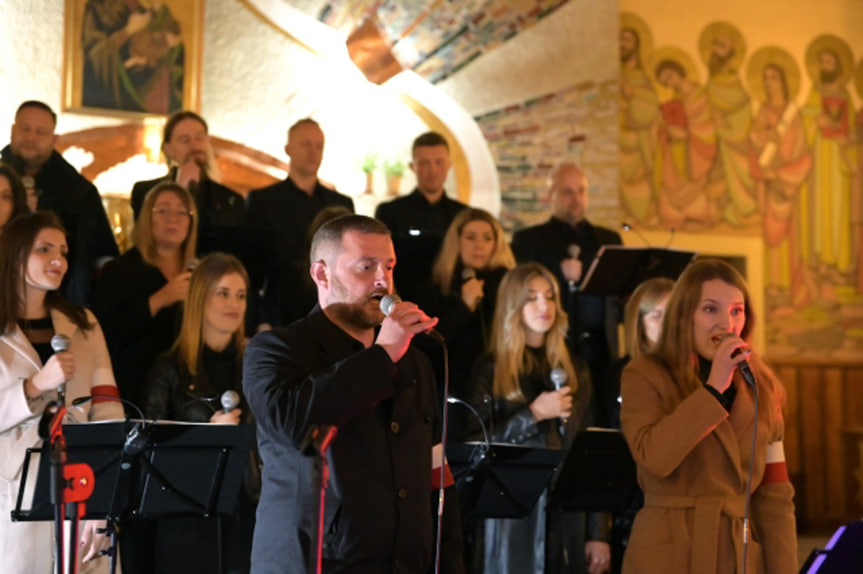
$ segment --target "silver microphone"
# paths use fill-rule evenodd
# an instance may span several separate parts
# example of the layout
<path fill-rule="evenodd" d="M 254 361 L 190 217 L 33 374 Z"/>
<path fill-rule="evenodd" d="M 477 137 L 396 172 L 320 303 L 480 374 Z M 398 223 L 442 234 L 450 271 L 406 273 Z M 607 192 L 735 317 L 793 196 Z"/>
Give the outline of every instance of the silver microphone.
<path fill-rule="evenodd" d="M 568 380 L 568 376 L 565 370 L 561 367 L 555 367 L 550 374 L 550 379 L 556 391 L 558 391 L 565 386 Z M 567 424 L 568 417 L 559 417 L 563 426 Z"/>
<path fill-rule="evenodd" d="M 461 273 L 462 282 L 466 282 L 477 277 L 475 268 L 470 267 L 465 267 Z"/>
<path fill-rule="evenodd" d="M 67 352 L 71 345 L 71 340 L 67 335 L 61 334 L 56 334 L 51 338 L 50 343 L 51 347 L 54 353 Z M 65 381 L 57 387 L 58 400 L 60 404 L 65 405 L 66 381 Z"/>
<path fill-rule="evenodd" d="M 380 303 L 380 310 L 385 316 L 389 316 L 392 309 L 396 304 L 402 302 L 401 298 L 397 295 L 393 294 L 387 294 L 381 298 Z"/>
<path fill-rule="evenodd" d="M 239 404 L 240 399 L 239 395 L 236 391 L 232 390 L 227 390 L 221 395 L 220 400 L 224 413 L 229 413 L 236 408 Z"/>
<path fill-rule="evenodd" d="M 395 305 L 403 301 L 397 294 L 387 294 L 381 298 L 380 305 L 380 310 L 385 316 L 389 316 L 390 313 Z M 443 341 L 444 337 L 432 328 L 425 331 L 425 333 L 439 339 L 439 340 Z"/>

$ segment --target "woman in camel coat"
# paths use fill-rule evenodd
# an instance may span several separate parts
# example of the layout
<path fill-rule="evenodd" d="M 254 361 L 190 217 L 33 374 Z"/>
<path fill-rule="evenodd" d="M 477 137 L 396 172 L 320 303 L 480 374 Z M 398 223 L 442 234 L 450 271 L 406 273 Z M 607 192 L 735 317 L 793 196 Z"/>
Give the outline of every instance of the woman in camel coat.
<path fill-rule="evenodd" d="M 92 401 L 68 410 L 67 421 L 81 422 L 124 418 L 120 402 L 109 399 L 118 395 L 103 334 L 91 312 L 62 300 L 58 289 L 67 269 L 65 236 L 56 217 L 47 211 L 22 216 L 9 223 L 0 235 L 0 554 L 3 574 L 49 574 L 52 569 L 53 526 L 51 522 L 11 522 L 10 511 L 14 508 L 26 451 L 41 444 L 38 431 L 39 421 L 47 404 L 57 399 L 57 386 L 66 381 L 66 405 L 78 397 L 101 395 Z M 81 572 L 107 571 L 108 559 L 96 557 L 109 541 L 104 535 L 96 533 L 97 521 L 82 522 L 79 558 L 91 560 L 81 568 Z M 69 351 L 54 353 L 50 347 L 52 335 L 66 335 L 70 340 Z M 30 472 L 34 473 L 38 466 L 38 456 L 31 463 Z"/>
<path fill-rule="evenodd" d="M 789 482 L 783 454 L 782 386 L 767 366 L 749 348 L 747 340 L 753 325 L 751 303 L 744 280 L 730 265 L 718 260 L 707 260 L 691 265 L 677 281 L 666 311 L 661 339 L 656 352 L 633 360 L 623 372 L 621 426 L 637 464 L 639 482 L 645 494 L 645 506 L 636 516 L 623 567 L 624 574 L 720 574 L 741 572 L 744 549 L 744 518 L 750 460 L 752 471 L 747 572 L 751 574 L 791 574 L 797 572 L 793 488 Z M 748 358 L 759 394 L 756 441 L 753 451 L 752 438 L 756 417 L 755 392 L 742 376 L 738 365 Z"/>

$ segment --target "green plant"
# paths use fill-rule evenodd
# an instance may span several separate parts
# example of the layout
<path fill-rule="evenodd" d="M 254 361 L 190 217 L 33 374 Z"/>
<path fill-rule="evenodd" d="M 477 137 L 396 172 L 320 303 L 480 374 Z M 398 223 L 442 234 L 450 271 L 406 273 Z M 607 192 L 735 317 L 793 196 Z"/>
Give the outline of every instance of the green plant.
<path fill-rule="evenodd" d="M 364 173 L 372 173 L 378 166 L 378 157 L 377 153 L 368 153 L 363 159 L 361 168 Z"/>
<path fill-rule="evenodd" d="M 399 176 L 403 175 L 406 166 L 403 161 L 395 159 L 388 159 L 384 161 L 383 167 L 384 171 L 387 176 Z"/>

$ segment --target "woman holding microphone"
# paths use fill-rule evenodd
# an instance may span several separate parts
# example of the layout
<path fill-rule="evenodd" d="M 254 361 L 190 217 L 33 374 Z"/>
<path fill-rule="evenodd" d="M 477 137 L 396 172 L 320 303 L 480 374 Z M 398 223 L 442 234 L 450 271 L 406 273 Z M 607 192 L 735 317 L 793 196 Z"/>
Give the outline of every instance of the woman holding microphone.
<path fill-rule="evenodd" d="M 576 432 L 586 427 L 593 418 L 590 376 L 587 368 L 570 355 L 565 338 L 568 319 L 561 305 L 559 289 L 554 276 L 539 263 L 520 264 L 504 276 L 498 293 L 490 351 L 477 365 L 469 402 L 485 420 L 486 427 L 491 429 L 491 441 L 534 447 L 566 449 Z M 476 539 L 476 548 L 471 559 L 473 571 L 491 574 L 547 572 L 600 574 L 610 567 L 610 549 L 605 540 L 607 526 L 604 515 L 546 513 L 547 496 L 544 492 L 528 517 L 521 519 L 484 519 Z M 566 383 L 559 389 L 550 381 L 553 368 L 565 373 Z M 475 431 L 471 438 L 478 439 L 482 436 Z"/>
<path fill-rule="evenodd" d="M 158 357 L 149 371 L 142 393 L 142 406 L 147 418 L 201 423 L 254 424 L 250 416 L 242 417 L 243 411 L 248 412 L 241 397 L 242 354 L 245 347 L 244 321 L 249 283 L 245 267 L 232 255 L 214 253 L 205 257 L 192 273 L 179 336 L 171 349 Z M 126 574 L 168 572 L 198 573 L 207 574 L 219 571 L 219 564 L 225 565 L 222 571 L 232 574 L 248 573 L 256 493 L 243 489 L 235 514 L 222 517 L 173 517 L 141 522 L 133 526 L 134 536 L 123 539 L 124 570 Z M 220 400 L 232 392 L 236 400 L 231 408 Z M 248 483 L 257 474 L 247 475 L 247 487 Z M 250 470 L 258 470 L 253 459 Z"/>
<path fill-rule="evenodd" d="M 101 397 L 66 412 L 76 421 L 123 419 L 123 410 L 119 402 L 107 398 L 118 394 L 104 337 L 92 312 L 63 300 L 59 289 L 68 268 L 65 232 L 53 212 L 39 212 L 20 216 L 5 226 L 0 238 L 0 391 L 0 546 L 3 572 L 7 574 L 50 574 L 52 567 L 52 524 L 48 522 L 11 522 L 10 512 L 15 506 L 26 450 L 41 445 L 38 429 L 40 419 L 48 403 L 58 399 L 57 388 L 64 384 L 66 406 L 77 397 L 96 395 Z M 95 530 L 105 522 L 87 521 L 81 525 L 80 558 L 86 563 L 80 571 L 107 570 L 107 559 L 99 558 L 99 551 L 107 548 L 109 539 Z M 68 350 L 53 352 L 51 341 L 57 335 L 67 338 Z M 31 476 L 37 467 L 30 465 Z"/>
<path fill-rule="evenodd" d="M 745 556 L 748 574 L 797 572 L 793 492 L 784 462 L 782 409 L 784 390 L 772 371 L 750 347 L 749 339 L 755 321 L 745 280 L 731 265 L 719 260 L 702 260 L 690 266 L 677 280 L 666 310 L 660 341 L 653 353 L 633 359 L 622 374 L 622 429 L 637 465 L 639 482 L 645 497 L 644 508 L 637 513 L 623 564 L 623 573 L 741 573 Z"/>

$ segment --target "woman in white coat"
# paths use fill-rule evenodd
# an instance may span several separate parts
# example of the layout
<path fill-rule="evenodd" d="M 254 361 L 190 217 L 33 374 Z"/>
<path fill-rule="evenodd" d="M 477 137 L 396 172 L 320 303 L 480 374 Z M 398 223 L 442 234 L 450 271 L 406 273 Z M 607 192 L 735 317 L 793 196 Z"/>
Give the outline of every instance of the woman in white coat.
<path fill-rule="evenodd" d="M 0 235 L 0 554 L 4 574 L 47 574 L 51 573 L 53 531 L 51 522 L 11 522 L 10 515 L 16 500 L 26 449 L 40 445 L 38 423 L 48 403 L 57 399 L 57 387 L 66 381 L 66 404 L 81 396 L 98 395 L 102 397 L 80 407 L 70 408 L 67 415 L 76 421 L 119 419 L 124 417 L 120 403 L 106 397 L 119 397 L 102 331 L 91 312 L 64 300 L 58 290 L 68 268 L 66 257 L 68 249 L 64 230 L 56 216 L 48 211 L 20 216 L 6 225 Z M 81 527 L 80 558 L 87 563 L 81 572 L 105 568 L 108 559 L 99 558 L 99 551 L 107 547 L 107 538 L 95 530 L 105 522 L 87 521 Z M 66 335 L 70 340 L 69 351 L 53 353 L 49 340 L 56 334 Z"/>

